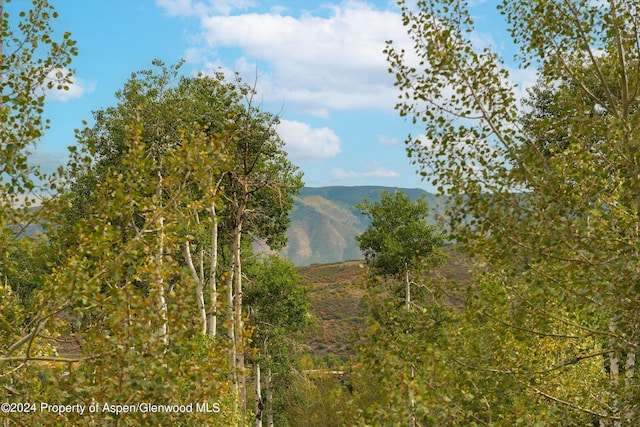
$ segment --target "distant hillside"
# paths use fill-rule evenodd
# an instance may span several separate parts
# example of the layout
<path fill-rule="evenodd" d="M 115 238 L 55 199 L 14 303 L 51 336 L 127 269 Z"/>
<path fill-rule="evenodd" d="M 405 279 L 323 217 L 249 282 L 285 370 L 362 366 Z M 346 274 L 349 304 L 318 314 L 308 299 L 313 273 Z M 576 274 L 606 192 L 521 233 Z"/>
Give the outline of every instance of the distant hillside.
<path fill-rule="evenodd" d="M 361 300 L 365 292 L 364 280 L 366 271 L 364 264 L 358 261 L 347 261 L 347 262 L 308 266 L 297 268 L 301 278 L 301 284 L 310 290 L 311 310 L 317 321 L 317 327 L 307 336 L 306 343 L 310 353 L 318 357 L 333 355 L 344 357 L 353 356 L 359 343 L 358 336 L 365 329 L 365 318 L 362 312 Z M 451 245 L 442 248 L 447 256 L 447 263 L 426 277 L 426 282 L 431 281 L 430 275 L 448 279 L 452 284 L 462 285 L 469 281 L 469 259 L 457 250 L 455 246 Z M 459 305 L 461 300 L 452 286 L 448 295 L 451 305 Z"/>
<path fill-rule="evenodd" d="M 396 191 L 397 187 L 367 186 L 359 186 L 351 187 L 334 186 L 321 188 L 304 187 L 296 198 L 294 207 L 291 213 L 291 224 L 288 233 L 289 245 L 283 249 L 282 255 L 289 258 L 298 266 L 331 263 L 361 259 L 362 257 L 354 237 L 364 231 L 368 225 L 368 218 L 363 217 L 355 207 L 366 198 L 372 201 L 379 201 L 381 190 Z M 400 189 L 414 200 L 424 194 L 431 209 L 430 220 L 435 223 L 435 215 L 441 211 L 442 204 L 435 196 L 420 189 Z"/>
<path fill-rule="evenodd" d="M 298 268 L 302 285 L 310 290 L 311 310 L 317 321 L 317 326 L 313 332 L 308 335 L 306 343 L 310 352 L 316 356 L 323 356 L 329 354 L 341 356 L 349 356 L 354 354 L 357 346 L 357 335 L 364 329 L 364 317 L 361 311 L 361 299 L 365 291 L 362 281 L 365 270 L 359 261 L 349 261 L 347 262 L 308 266 Z"/>

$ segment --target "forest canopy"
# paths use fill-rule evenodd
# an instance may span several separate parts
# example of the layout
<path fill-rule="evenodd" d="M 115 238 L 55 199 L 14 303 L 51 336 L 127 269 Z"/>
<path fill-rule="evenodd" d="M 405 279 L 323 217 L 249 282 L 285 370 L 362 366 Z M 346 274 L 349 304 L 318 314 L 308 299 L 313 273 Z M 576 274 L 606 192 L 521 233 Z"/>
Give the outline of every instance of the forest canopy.
<path fill-rule="evenodd" d="M 640 386 L 636 363 L 640 338 L 640 101 L 640 0 L 502 1 L 498 7 L 518 52 L 509 64 L 493 50 L 476 46 L 474 18 L 466 1 L 452 0 L 399 1 L 402 23 L 413 45 L 410 52 L 389 39 L 384 50 L 398 95 L 397 112 L 419 130 L 405 140 L 409 162 L 448 200 L 442 225 L 427 225 L 428 204 L 400 192 L 381 194 L 379 201 L 365 200 L 356 207 L 371 223 L 356 239 L 363 254 L 357 279 L 334 292 L 336 296 L 352 285 L 363 295 L 351 316 L 357 348 L 347 357 L 315 358 L 301 342 L 314 321 L 310 296 L 315 284 L 302 285 L 298 269 L 288 260 L 255 254 L 252 244 L 259 239 L 275 253 L 285 245 L 290 213 L 303 176 L 289 158 L 277 129 L 279 117 L 261 108 L 255 86 L 224 72 L 184 76 L 180 66 L 154 60 L 150 69 L 133 72 L 116 94 L 114 104 L 95 111 L 91 123 L 76 131 L 68 163 L 49 176 L 33 165 L 31 150 L 49 128 L 43 113 L 48 89 L 67 90 L 72 82 L 71 60 L 79 53 L 71 33 L 52 30 L 57 14 L 47 0 L 32 0 L 29 12 L 10 14 L 0 0 L 2 31 L 0 128 L 0 416 L 6 425 L 270 425 L 632 426 L 640 424 Z M 538 83 L 522 97 L 510 79 L 510 66 L 537 71 Z M 165 403 L 176 411 L 119 411 L 142 402 Z M 25 402 L 54 402 L 70 411 L 32 410 Z"/>

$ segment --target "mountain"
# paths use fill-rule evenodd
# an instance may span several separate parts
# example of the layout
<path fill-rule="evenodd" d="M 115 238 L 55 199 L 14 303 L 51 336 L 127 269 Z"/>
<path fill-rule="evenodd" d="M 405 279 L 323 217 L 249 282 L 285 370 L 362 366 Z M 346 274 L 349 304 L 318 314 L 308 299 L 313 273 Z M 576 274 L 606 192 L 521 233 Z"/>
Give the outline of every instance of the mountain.
<path fill-rule="evenodd" d="M 289 244 L 281 251 L 281 255 L 290 259 L 298 266 L 331 263 L 361 259 L 362 255 L 354 238 L 365 230 L 369 223 L 369 219 L 361 215 L 355 206 L 366 198 L 373 202 L 378 201 L 382 190 L 392 192 L 400 190 L 409 195 L 412 200 L 424 195 L 431 209 L 429 222 L 435 223 L 435 217 L 442 209 L 441 199 L 421 189 L 406 189 L 394 187 L 372 186 L 357 186 L 353 187 L 334 186 L 317 188 L 304 187 L 296 198 L 294 206 L 290 214 L 291 224 L 287 233 Z M 258 250 L 264 250 L 264 245 L 258 245 Z"/>

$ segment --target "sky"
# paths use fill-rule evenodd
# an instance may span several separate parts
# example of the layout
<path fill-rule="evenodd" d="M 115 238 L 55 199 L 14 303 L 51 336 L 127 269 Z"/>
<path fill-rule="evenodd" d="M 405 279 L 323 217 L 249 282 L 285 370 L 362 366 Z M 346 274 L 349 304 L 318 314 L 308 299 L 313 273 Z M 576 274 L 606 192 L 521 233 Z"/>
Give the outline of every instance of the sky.
<path fill-rule="evenodd" d="M 281 122 L 278 129 L 291 161 L 303 171 L 305 185 L 315 187 L 334 185 L 376 185 L 433 190 L 427 181 L 422 180 L 407 158 L 404 143 L 406 137 L 419 131 L 394 111 L 397 95 L 383 51 L 386 39 L 410 49 L 396 1 L 374 0 L 99 0 L 64 0 L 52 2 L 61 16 L 52 23 L 56 31 L 70 31 L 80 51 L 70 67 L 75 70 L 74 82 L 69 92 L 50 92 L 45 113 L 51 120 L 51 128 L 34 152 L 34 159 L 48 169 L 65 162 L 67 147 L 75 143 L 74 129 L 82 127 L 82 120 L 92 122 L 92 112 L 115 105 L 115 93 L 135 71 L 151 68 L 152 60 L 159 59 L 170 65 L 185 59 L 182 71 L 186 76 L 223 70 L 230 75 L 236 71 L 250 84 L 255 81 L 263 109 L 279 115 Z M 494 1 L 473 0 L 471 11 L 477 26 L 472 38 L 478 46 L 490 46 L 508 60 L 514 54 L 502 19 L 496 11 Z M 511 78 L 522 89 L 533 84 L 536 72 L 514 69 Z"/>

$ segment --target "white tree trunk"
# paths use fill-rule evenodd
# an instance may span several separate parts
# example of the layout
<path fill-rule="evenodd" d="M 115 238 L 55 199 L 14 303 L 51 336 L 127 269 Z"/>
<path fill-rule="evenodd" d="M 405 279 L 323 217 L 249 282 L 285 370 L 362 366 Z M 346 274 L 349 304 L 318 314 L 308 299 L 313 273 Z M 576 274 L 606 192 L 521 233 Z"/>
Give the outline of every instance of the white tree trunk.
<path fill-rule="evenodd" d="M 609 355 L 610 371 L 610 378 L 613 383 L 617 385 L 619 381 L 620 366 L 619 365 L 620 362 L 619 355 L 616 351 L 612 351 Z M 620 415 L 618 406 L 619 402 L 616 398 L 612 404 L 612 408 L 614 412 L 613 415 L 618 416 Z M 613 421 L 613 427 L 620 427 L 622 424 L 620 419 Z M 613 322 L 609 326 L 609 330 L 613 333 L 615 333 L 615 326 Z M 612 347 L 615 348 L 615 346 Z"/>
<path fill-rule="evenodd" d="M 210 313 L 208 319 L 208 335 L 211 337 L 216 337 L 217 333 L 217 313 L 218 295 L 216 274 L 218 258 L 218 220 L 216 212 L 215 203 L 211 203 L 210 211 L 212 218 L 211 247 L 210 258 L 210 276 L 209 280 L 210 296 L 210 302 L 209 307 Z"/>
<path fill-rule="evenodd" d="M 236 345 L 234 321 L 234 303 L 233 286 L 234 282 L 233 277 L 235 268 L 234 267 L 234 257 L 231 257 L 230 266 L 226 285 L 227 297 L 227 318 L 228 328 L 227 333 L 229 341 L 229 349 L 230 365 L 232 372 L 232 379 L 234 395 L 239 396 L 239 390 L 237 377 L 236 354 Z"/>
<path fill-rule="evenodd" d="M 415 372 L 413 367 L 411 367 L 411 380 L 409 384 L 408 390 L 408 394 L 410 407 L 409 427 L 415 427 L 417 422 L 416 418 L 415 405 L 415 399 L 413 389 L 413 381 L 415 376 Z"/>
<path fill-rule="evenodd" d="M 261 380 L 260 363 L 256 362 L 254 365 L 255 387 L 255 427 L 262 427 L 263 423 L 263 404 L 261 390 Z"/>
<path fill-rule="evenodd" d="M 272 373 L 270 367 L 267 371 L 267 375 L 265 380 L 266 402 L 265 406 L 267 418 L 267 427 L 274 427 L 273 420 L 273 403 L 272 380 Z"/>
<path fill-rule="evenodd" d="M 241 243 L 242 225 L 242 210 L 238 210 L 236 214 L 235 228 L 231 247 L 232 251 L 233 267 L 233 290 L 234 294 L 233 307 L 233 321 L 235 333 L 234 349 L 235 355 L 235 366 L 240 396 L 241 405 L 243 413 L 246 413 L 246 401 L 247 397 L 246 388 L 246 379 L 244 357 L 243 340 L 242 291 Z"/>
<path fill-rule="evenodd" d="M 160 316 L 160 325 L 157 332 L 164 345 L 167 346 L 169 341 L 168 330 L 167 302 L 166 299 L 164 285 L 164 281 L 162 275 L 163 251 L 164 239 L 164 222 L 163 218 L 159 218 L 159 246 L 156 253 L 156 289 L 158 296 L 158 308 Z"/>
<path fill-rule="evenodd" d="M 168 326 L 167 303 L 165 294 L 164 281 L 162 275 L 163 256 L 164 246 L 164 218 L 159 215 L 158 222 L 158 245 L 155 262 L 156 262 L 156 274 L 155 283 L 158 296 L 158 307 L 161 323 L 158 329 L 158 334 L 165 346 L 168 346 L 169 341 L 168 330 Z M 163 181 L 161 172 L 158 169 L 157 174 L 158 179 L 156 193 L 160 204 L 162 204 L 163 186 Z"/>
<path fill-rule="evenodd" d="M 206 309 L 204 301 L 204 280 L 202 268 L 201 266 L 199 275 L 196 270 L 191 253 L 190 243 L 187 239 L 184 246 L 184 253 L 186 262 L 192 277 L 196 284 L 196 296 L 198 311 L 202 329 L 201 331 L 203 335 L 207 335 L 207 320 Z M 203 255 L 201 252 L 199 261 L 201 265 Z"/>
<path fill-rule="evenodd" d="M 635 364 L 636 356 L 635 352 L 630 352 L 627 354 L 627 358 L 625 366 L 625 384 L 628 388 L 630 386 L 635 373 Z"/>

